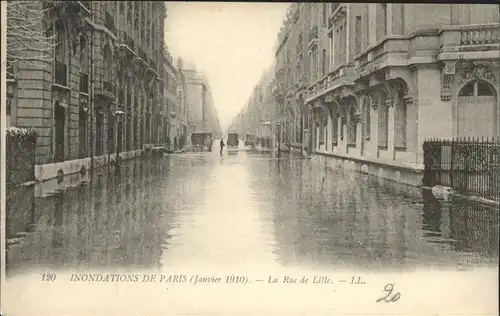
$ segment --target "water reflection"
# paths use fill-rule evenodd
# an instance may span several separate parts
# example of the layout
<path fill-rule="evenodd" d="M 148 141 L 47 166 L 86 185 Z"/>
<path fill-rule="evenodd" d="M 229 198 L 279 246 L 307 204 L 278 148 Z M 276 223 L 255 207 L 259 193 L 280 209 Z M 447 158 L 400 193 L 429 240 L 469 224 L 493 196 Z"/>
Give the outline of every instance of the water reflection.
<path fill-rule="evenodd" d="M 92 175 L 72 180 L 72 185 L 57 190 L 48 183 L 8 190 L 7 197 L 7 273 L 47 267 L 54 269 L 158 269 L 170 265 L 190 262 L 239 265 L 250 262 L 308 267 L 339 267 L 363 269 L 398 269 L 425 266 L 470 266 L 492 262 L 498 264 L 499 215 L 494 209 L 474 202 L 460 200 L 438 201 L 429 192 L 341 170 L 331 171 L 306 159 L 284 156 L 276 160 L 269 154 L 242 152 L 221 157 L 217 152 L 212 154 L 182 155 L 124 162 L 119 171 L 102 169 Z"/>

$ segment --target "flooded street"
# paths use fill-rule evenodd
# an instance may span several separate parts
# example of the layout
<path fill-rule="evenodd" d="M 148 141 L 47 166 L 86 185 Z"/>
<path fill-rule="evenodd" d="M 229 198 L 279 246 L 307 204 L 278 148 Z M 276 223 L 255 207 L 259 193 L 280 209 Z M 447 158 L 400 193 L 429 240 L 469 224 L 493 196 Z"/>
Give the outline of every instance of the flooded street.
<path fill-rule="evenodd" d="M 216 153 L 185 154 L 125 161 L 119 171 L 103 169 L 74 181 L 77 185 L 53 194 L 46 188 L 28 188 L 9 194 L 7 244 L 7 274 L 12 275 L 43 268 L 59 271 L 134 269 L 161 271 L 174 267 L 232 267 L 249 266 L 312 269 L 402 270 L 429 267 L 455 268 L 498 263 L 498 214 L 495 210 L 465 202 L 448 202 L 435 200 L 430 192 L 345 171 L 328 171 L 313 161 L 292 156 L 276 159 L 270 154 L 240 151 L 220 156 Z"/>

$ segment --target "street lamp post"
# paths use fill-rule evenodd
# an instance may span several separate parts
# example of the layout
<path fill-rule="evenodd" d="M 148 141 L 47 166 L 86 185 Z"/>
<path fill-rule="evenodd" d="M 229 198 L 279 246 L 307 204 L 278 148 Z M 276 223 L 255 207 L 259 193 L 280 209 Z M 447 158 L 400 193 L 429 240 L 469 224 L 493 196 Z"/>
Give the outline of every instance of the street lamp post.
<path fill-rule="evenodd" d="M 118 170 L 120 163 L 120 156 L 123 139 L 122 136 L 122 132 L 120 129 L 117 134 L 120 139 L 117 143 L 116 163 L 116 167 L 118 167 L 114 170 Z M 116 121 L 117 121 L 118 126 L 121 126 L 122 122 L 122 119 L 125 113 L 121 108 L 117 108 L 114 113 L 117 119 Z"/>

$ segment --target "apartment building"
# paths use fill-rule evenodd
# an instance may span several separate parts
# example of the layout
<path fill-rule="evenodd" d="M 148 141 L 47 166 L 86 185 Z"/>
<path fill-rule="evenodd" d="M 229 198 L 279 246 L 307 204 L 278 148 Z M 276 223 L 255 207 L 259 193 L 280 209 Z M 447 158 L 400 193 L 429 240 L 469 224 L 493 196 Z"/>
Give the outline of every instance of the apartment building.
<path fill-rule="evenodd" d="M 301 146 L 332 167 L 338 165 L 417 186 L 421 182 L 423 167 L 423 141 L 430 137 L 486 137 L 499 136 L 499 82 L 499 14 L 497 6 L 481 4 L 310 3 L 292 4 L 279 36 L 276 62 L 277 100 L 287 108 L 300 109 L 302 142 Z M 295 111 L 285 111 L 285 121 L 297 121 Z M 288 65 L 297 65 L 292 76 L 283 76 Z M 285 55 L 285 51 L 292 51 L 291 63 L 282 61 Z M 283 95 L 291 97 L 283 102 Z"/>
<path fill-rule="evenodd" d="M 275 94 L 275 68 L 270 68 L 263 73 L 257 85 L 255 86 L 247 104 L 233 120 L 229 128 L 229 132 L 237 132 L 241 137 L 245 137 L 246 133 L 252 134 L 259 138 L 268 138 L 272 140 L 276 143 L 277 137 L 277 132 L 276 128 L 279 124 L 278 109 L 274 92 Z"/>
<path fill-rule="evenodd" d="M 184 77 L 187 83 L 187 93 L 189 108 L 189 120 L 192 126 L 191 133 L 205 133 L 209 132 L 216 136 L 221 134 L 218 115 L 213 102 L 212 93 L 206 77 L 198 70 L 194 64 L 189 64 L 187 65 L 183 65 L 180 70 Z"/>
<path fill-rule="evenodd" d="M 70 1 L 62 3 L 72 16 L 57 20 L 57 13 L 53 21 L 44 21 L 53 24 L 54 46 L 51 59 L 45 68 L 34 68 L 31 63 L 22 60 L 9 64 L 13 74 L 8 79 L 8 117 L 9 125 L 24 128 L 33 128 L 37 133 L 35 178 L 39 180 L 54 178 L 59 173 L 67 174 L 116 161 L 118 152 L 122 160 L 137 155 L 144 149 L 165 142 L 157 128 L 167 119 L 162 113 L 163 101 L 164 71 L 162 65 L 164 61 L 164 21 L 166 17 L 166 8 L 164 2 L 101 1 Z M 79 23 L 85 24 L 77 34 L 73 27 Z"/>

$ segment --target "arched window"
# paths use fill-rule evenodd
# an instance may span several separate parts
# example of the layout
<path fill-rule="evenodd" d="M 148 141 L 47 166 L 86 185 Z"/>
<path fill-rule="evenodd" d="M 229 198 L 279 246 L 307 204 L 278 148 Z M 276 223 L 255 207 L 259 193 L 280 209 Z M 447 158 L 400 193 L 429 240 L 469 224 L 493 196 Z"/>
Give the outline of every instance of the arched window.
<path fill-rule="evenodd" d="M 477 80 L 479 81 L 474 81 L 470 82 L 467 84 L 460 90 L 459 97 L 469 97 L 490 96 L 495 96 L 495 92 L 492 88 L 490 84 L 485 81 Z"/>
<path fill-rule="evenodd" d="M 457 124 L 457 132 L 459 136 L 466 137 L 485 137 L 498 135 L 498 124 L 496 92 L 493 86 L 489 83 L 483 80 L 474 80 L 463 86 L 458 95 Z"/>

